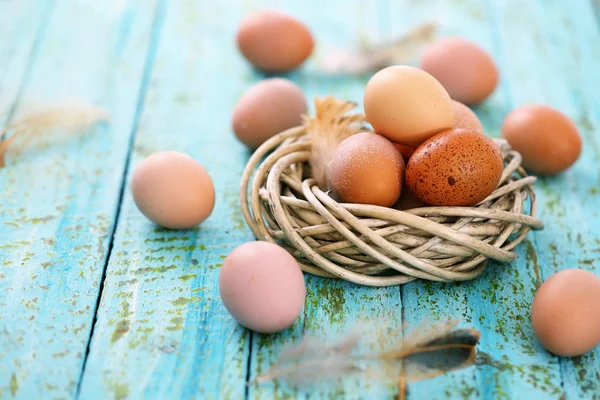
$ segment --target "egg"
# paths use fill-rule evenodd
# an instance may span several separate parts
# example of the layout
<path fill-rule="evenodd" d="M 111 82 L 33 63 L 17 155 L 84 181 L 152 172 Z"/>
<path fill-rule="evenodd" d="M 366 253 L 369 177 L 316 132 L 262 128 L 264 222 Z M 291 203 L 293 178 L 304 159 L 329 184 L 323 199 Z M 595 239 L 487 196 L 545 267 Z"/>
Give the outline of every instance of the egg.
<path fill-rule="evenodd" d="M 462 129 L 450 129 L 431 138 L 415 150 L 407 166 L 406 173 L 406 181 L 408 187 L 418 199 L 429 205 L 442 206 L 469 206 L 477 204 L 491 194 L 496 188 L 499 183 L 503 170 L 504 165 L 502 155 L 496 144 L 489 138 L 477 131 Z"/>
<path fill-rule="evenodd" d="M 151 155 L 138 164 L 134 171 L 131 181 L 131 190 L 134 202 L 142 214 L 155 223 L 166 228 L 175 229 L 190 228 L 204 221 L 212 212 L 215 202 L 215 190 L 211 179 L 204 167 L 187 154 L 171 151 L 163 151 Z"/>
<path fill-rule="evenodd" d="M 413 147 L 417 146 L 430 137 L 439 132 L 452 127 L 454 120 L 454 114 L 450 97 L 441 84 L 429 74 L 417 68 L 406 66 L 392 66 L 377 72 L 367 83 L 364 95 L 364 108 L 366 117 L 368 121 L 378 133 L 397 143 Z"/>
<path fill-rule="evenodd" d="M 301 125 L 303 115 L 307 113 L 307 102 L 301 89 L 291 81 L 281 78 L 270 78 L 255 84 L 242 95 L 235 106 L 232 115 L 232 128 L 238 140 L 250 148 L 255 149 L 274 135 L 290 128 Z"/>
<path fill-rule="evenodd" d="M 308 28 L 300 21 L 282 12 L 271 10 L 265 10 L 248 15 L 240 24 L 236 38 L 238 47 L 245 58 L 258 69 L 268 72 L 284 72 L 298 67 L 311 55 L 314 45 L 314 40 Z"/>
<path fill-rule="evenodd" d="M 600 343 L 600 278 L 592 273 L 584 270 L 576 269 L 567 269 L 554 274 L 543 283 L 536 292 L 532 305 L 531 314 L 531 322 L 536 336 L 545 348 L 556 355 L 569 357 L 576 356 L 586 353 Z"/>
<path fill-rule="evenodd" d="M 508 114 L 502 125 L 502 136 L 506 139 L 513 149 L 521 153 L 523 166 L 528 170 L 535 173 L 545 175 L 555 175 L 565 170 L 575 163 L 580 155 L 582 148 L 582 141 L 576 125 L 565 115 L 559 111 L 549 106 L 532 104 L 519 107 Z"/>
<path fill-rule="evenodd" d="M 395 143 L 395 146 L 399 151 L 403 157 L 403 158 L 406 164 L 408 161 L 414 152 L 415 149 L 413 147 L 407 146 L 401 144 Z"/>
<path fill-rule="evenodd" d="M 424 49 L 420 62 L 420 68 L 432 75 L 445 87 L 451 98 L 467 105 L 471 105 L 479 103 L 486 99 L 494 90 L 498 84 L 499 76 L 497 68 L 493 59 L 482 47 L 468 40 L 457 37 L 440 38 L 433 42 Z"/>
<path fill-rule="evenodd" d="M 370 132 L 361 132 L 346 139 L 336 148 L 329 166 L 331 186 L 337 195 L 345 202 L 367 204 L 389 207 L 396 203 L 401 194 L 404 178 L 405 164 L 402 156 L 392 142 L 377 134 Z"/>
<path fill-rule="evenodd" d="M 297 318 L 302 310 L 306 295 L 306 287 L 302 272 L 298 263 L 287 251 L 273 243 L 265 242 L 249 242 L 239 246 L 225 259 L 219 275 L 219 290 L 224 306 L 236 321 L 247 328 L 260 333 L 274 333 L 288 328 Z"/>
<path fill-rule="evenodd" d="M 483 132 L 483 127 L 479 119 L 475 113 L 467 106 L 455 100 L 452 100 L 452 105 L 455 117 L 454 120 L 454 124 L 453 128 L 458 129 L 462 128 L 465 129 L 469 129 Z"/>

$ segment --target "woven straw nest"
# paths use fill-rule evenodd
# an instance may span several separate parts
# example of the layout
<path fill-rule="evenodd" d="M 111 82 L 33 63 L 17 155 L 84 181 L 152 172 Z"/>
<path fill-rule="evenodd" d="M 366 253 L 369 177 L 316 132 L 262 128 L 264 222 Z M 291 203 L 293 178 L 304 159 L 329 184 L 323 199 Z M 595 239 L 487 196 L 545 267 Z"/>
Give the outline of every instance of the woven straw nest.
<path fill-rule="evenodd" d="M 320 189 L 311 175 L 309 162 L 311 143 L 304 127 L 296 127 L 280 133 L 263 144 L 251 157 L 242 176 L 240 196 L 244 217 L 257 239 L 278 243 L 294 255 L 304 272 L 324 277 L 337 278 L 368 286 L 387 286 L 403 284 L 418 279 L 447 282 L 474 279 L 483 273 L 489 259 L 510 263 L 516 256 L 512 250 L 522 241 L 530 229 L 543 229 L 543 222 L 535 218 L 536 208 L 535 194 L 532 187 L 535 177 L 527 175 L 521 165 L 520 153 L 511 150 L 506 141 L 496 140 L 504 158 L 505 166 L 499 186 L 487 199 L 472 207 L 423 207 L 403 211 L 372 205 L 338 203 L 327 193 Z"/>

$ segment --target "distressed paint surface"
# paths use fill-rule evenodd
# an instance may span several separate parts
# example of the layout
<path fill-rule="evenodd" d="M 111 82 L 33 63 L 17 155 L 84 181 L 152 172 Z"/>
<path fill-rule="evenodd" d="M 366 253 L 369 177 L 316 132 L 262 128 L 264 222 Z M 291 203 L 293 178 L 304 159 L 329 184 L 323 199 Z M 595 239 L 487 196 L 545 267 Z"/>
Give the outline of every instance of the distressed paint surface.
<path fill-rule="evenodd" d="M 246 387 L 245 383 L 267 369 L 285 343 L 310 335 L 335 338 L 366 321 L 366 343 L 375 346 L 381 327 L 398 328 L 401 324 L 450 317 L 482 331 L 480 364 L 433 380 L 409 384 L 409 399 L 600 398 L 600 349 L 571 360 L 548 355 L 536 342 L 529 323 L 530 304 L 536 287 L 555 271 L 576 266 L 600 274 L 599 191 L 600 131 L 600 39 L 597 2 L 454 0 L 352 2 L 230 0 L 226 1 L 110 0 L 100 7 L 94 1 L 0 1 L 0 122 L 9 121 L 31 101 L 75 95 L 111 109 L 112 122 L 75 141 L 27 156 L 0 173 L 0 398 L 196 398 L 201 399 L 324 398 L 390 398 L 398 388 L 354 378 L 302 393 L 273 383 Z M 476 109 L 489 135 L 497 137 L 503 117 L 514 107 L 530 102 L 543 102 L 559 108 L 575 120 L 584 137 L 584 152 L 575 166 L 562 176 L 541 179 L 536 185 L 540 214 L 547 228 L 531 235 L 518 249 L 518 259 L 510 265 L 492 264 L 478 281 L 450 284 L 415 282 L 400 288 L 360 288 L 350 284 L 307 276 L 308 296 L 303 316 L 286 332 L 271 336 L 252 334 L 233 322 L 219 301 L 217 278 L 224 257 L 240 243 L 253 239 L 238 210 L 239 177 L 249 154 L 230 134 L 229 114 L 241 92 L 264 77 L 248 67 L 232 43 L 238 22 L 247 12 L 269 6 L 285 9 L 308 23 L 318 39 L 314 60 L 301 70 L 286 75 L 302 87 L 308 98 L 330 94 L 362 103 L 362 91 L 368 77 L 327 77 L 315 66 L 329 46 L 386 40 L 423 21 L 440 20 L 442 33 L 466 36 L 491 51 L 501 70 L 501 84 L 492 97 Z M 146 156 L 158 150 L 183 150 L 199 160 L 213 177 L 218 199 L 213 215 L 199 228 L 182 231 L 162 230 L 144 219 L 135 208 L 127 187 L 133 168 Z"/>
<path fill-rule="evenodd" d="M 108 108 L 112 113 L 112 124 L 98 127 L 82 137 L 28 156 L 25 152 L 19 161 L 9 161 L 9 167 L 0 170 L 0 196 L 2 200 L 0 225 L 0 397 L 33 398 L 71 398 L 75 395 L 88 344 L 114 219 L 142 73 L 151 21 L 145 1 L 110 1 L 100 8 L 92 3 L 54 2 L 29 2 L 40 5 L 39 13 L 19 2 L 0 3 L 0 8 L 16 9 L 15 21 L 24 30 L 2 38 L 16 41 L 14 65 L 8 64 L 7 83 L 23 87 L 20 93 L 6 92 L 19 102 L 17 112 L 29 104 L 59 97 L 77 96 Z M 86 34 L 73 35 L 65 31 L 64 26 Z M 32 44 L 30 29 L 38 34 L 37 42 Z M 30 23 L 20 9 L 33 18 Z M 28 59 L 22 52 L 32 54 Z M 28 73 L 18 73 L 22 69 Z"/>

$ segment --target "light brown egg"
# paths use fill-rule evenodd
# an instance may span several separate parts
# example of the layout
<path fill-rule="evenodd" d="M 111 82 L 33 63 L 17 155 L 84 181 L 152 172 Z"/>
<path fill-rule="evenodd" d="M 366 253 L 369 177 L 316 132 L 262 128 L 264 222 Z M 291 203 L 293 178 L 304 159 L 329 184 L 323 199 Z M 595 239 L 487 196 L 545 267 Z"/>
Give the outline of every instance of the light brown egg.
<path fill-rule="evenodd" d="M 368 204 L 390 207 L 397 201 L 401 194 L 404 176 L 405 164 L 402 156 L 393 143 L 381 136 L 371 132 L 362 132 L 345 139 L 337 148 L 329 165 L 331 185 L 337 194 L 346 202 Z"/>
<path fill-rule="evenodd" d="M 429 74 L 417 68 L 406 66 L 392 66 L 378 72 L 368 81 L 364 95 L 364 104 L 365 114 L 369 122 L 377 132 L 394 142 L 413 147 L 417 146 L 430 137 L 439 132 L 453 127 L 454 115 L 450 98 L 441 84 Z"/>
<path fill-rule="evenodd" d="M 301 89 L 291 81 L 281 78 L 270 78 L 257 83 L 245 92 L 237 102 L 232 115 L 232 128 L 237 138 L 249 148 L 254 149 L 276 134 L 288 129 L 302 124 L 302 117 L 307 111 L 307 105 L 305 97 Z"/>
<path fill-rule="evenodd" d="M 483 126 L 476 114 L 467 106 L 455 100 L 452 100 L 452 106 L 455 114 L 454 125 L 454 129 L 469 129 L 483 132 Z"/>
<path fill-rule="evenodd" d="M 426 47 L 421 58 L 420 67 L 432 75 L 445 87 L 451 98 L 461 102 L 467 105 L 471 105 L 479 103 L 486 99 L 494 90 L 498 83 L 498 71 L 493 59 L 485 50 L 475 43 L 459 37 L 449 37 L 436 40 Z"/>
<path fill-rule="evenodd" d="M 279 11 L 267 10 L 250 14 L 241 22 L 236 38 L 237 44 L 244 57 L 257 68 L 267 72 L 284 72 L 300 66 L 311 54 L 314 46 L 314 42 L 311 33 L 303 23 L 292 17 Z"/>
<path fill-rule="evenodd" d="M 399 150 L 404 160 L 406 164 L 414 152 L 415 148 L 396 143 L 395 142 L 395 147 Z"/>
<path fill-rule="evenodd" d="M 211 178 L 203 167 L 191 157 L 182 153 L 171 151 L 163 151 L 151 155 L 138 164 L 133 174 L 131 182 L 131 189 L 134 201 L 138 208 L 148 219 L 165 228 L 178 229 L 190 228 L 204 221 L 212 212 L 215 202 L 215 191 Z"/>
<path fill-rule="evenodd" d="M 408 187 L 418 199 L 429 205 L 444 206 L 468 206 L 476 204 L 491 194 L 496 188 L 500 180 L 504 165 L 501 153 L 495 143 L 489 138 L 477 131 L 461 129 L 451 129 L 438 134 L 421 145 L 413 154 L 407 166 L 406 173 L 406 181 Z"/>
<path fill-rule="evenodd" d="M 306 287 L 302 272 L 298 263 L 286 250 L 274 244 L 266 242 L 248 242 L 237 247 L 225 260 L 221 269 L 219 279 L 219 290 L 223 304 L 236 321 L 247 328 L 260 333 L 273 333 L 286 329 L 295 321 L 302 311 L 306 294 Z"/>
<path fill-rule="evenodd" d="M 569 357 L 576 356 L 586 353 L 600 343 L 600 278 L 592 273 L 587 271 L 576 269 L 567 269 L 554 274 L 543 283 L 536 292 L 532 305 L 531 316 L 532 325 L 536 336 L 545 348 L 556 355 Z"/>
<path fill-rule="evenodd" d="M 577 127 L 567 116 L 555 109 L 545 105 L 524 105 L 510 112 L 505 119 L 502 126 L 502 136 L 508 141 L 512 148 L 522 155 L 522 164 L 528 170 L 537 174 L 552 175 L 560 173 L 575 163 L 581 153 L 582 143 Z"/>

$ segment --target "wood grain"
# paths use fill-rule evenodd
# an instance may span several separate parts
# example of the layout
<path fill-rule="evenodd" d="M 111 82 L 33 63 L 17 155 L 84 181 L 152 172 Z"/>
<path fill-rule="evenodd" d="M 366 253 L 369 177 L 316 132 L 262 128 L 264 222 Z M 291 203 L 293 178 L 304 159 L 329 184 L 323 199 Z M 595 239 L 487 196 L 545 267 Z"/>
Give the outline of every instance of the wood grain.
<path fill-rule="evenodd" d="M 299 391 L 277 384 L 245 385 L 275 361 L 283 345 L 310 335 L 334 340 L 358 325 L 366 326 L 366 349 L 383 345 L 380 332 L 428 319 L 457 318 L 482 332 L 480 364 L 427 381 L 409 384 L 409 399 L 600 399 L 600 349 L 573 359 L 558 358 L 544 351 L 534 337 L 529 320 L 530 306 L 536 287 L 557 270 L 578 267 L 600 274 L 599 192 L 600 130 L 600 35 L 596 1 L 499 0 L 410 1 L 380 0 L 376 2 L 265 0 L 165 0 L 55 1 L 0 1 L 0 123 L 11 120 L 32 102 L 78 96 L 110 109 L 112 122 L 65 144 L 22 153 L 0 175 L 0 398 L 136 398 L 260 399 L 265 398 L 391 398 L 398 388 L 359 377 Z M 369 77 L 327 76 L 317 66 L 329 48 L 388 40 L 423 21 L 439 21 L 441 34 L 466 36 L 491 51 L 501 71 L 501 84 L 492 97 L 476 109 L 489 136 L 498 137 L 503 117 L 513 108 L 532 101 L 553 105 L 573 118 L 582 132 L 585 147 L 581 159 L 565 174 L 540 179 L 536 186 L 544 230 L 530 235 L 518 249 L 518 260 L 509 265 L 493 264 L 477 281 L 454 284 L 411 283 L 402 288 L 368 288 L 307 276 L 308 295 L 303 315 L 289 330 L 277 335 L 250 334 L 232 320 L 220 302 L 217 285 L 220 264 L 231 250 L 252 237 L 241 216 L 238 203 L 238 179 L 250 153 L 231 134 L 230 113 L 240 94 L 265 76 L 251 69 L 238 53 L 233 40 L 239 20 L 248 12 L 267 7 L 284 9 L 307 23 L 319 41 L 313 59 L 303 69 L 284 75 L 301 86 L 308 97 L 333 95 L 361 103 L 363 88 Z M 155 227 L 136 210 L 127 187 L 133 169 L 145 156 L 160 150 L 180 150 L 193 156 L 208 169 L 217 190 L 217 205 L 211 217 L 197 229 L 171 231 Z"/>
<path fill-rule="evenodd" d="M 15 41 L 13 65 L 9 64 L 7 79 L 25 79 L 22 92 L 2 93 L 13 97 L 12 101 L 20 100 L 18 113 L 34 103 L 51 102 L 73 96 L 107 107 L 113 113 L 111 125 L 98 127 L 79 138 L 54 146 L 42 143 L 36 152 L 23 153 L 0 172 L 0 189 L 2 201 L 0 247 L 0 397 L 33 398 L 72 398 L 75 394 L 88 344 L 120 190 L 122 175 L 145 55 L 145 49 L 150 26 L 144 2 L 124 2 L 114 0 L 99 5 L 62 1 L 38 8 L 43 2 L 17 2 L 15 21 L 24 30 L 2 38 Z M 34 32 L 39 32 L 39 43 L 32 44 Z M 30 67 L 23 52 L 32 54 Z"/>
<path fill-rule="evenodd" d="M 243 81 L 246 70 L 231 42 L 240 11 L 230 4 L 207 1 L 161 2 L 157 33 L 152 44 L 156 51 L 128 169 L 128 183 L 134 167 L 149 154 L 162 150 L 174 150 L 188 153 L 206 167 L 213 180 L 217 195 L 216 205 L 211 217 L 198 228 L 181 231 L 159 229 L 143 217 L 135 207 L 128 186 L 125 191 L 103 293 L 81 390 L 81 398 L 165 398 L 238 399 L 244 397 L 249 334 L 231 319 L 219 299 L 217 279 L 223 259 L 236 245 L 252 239 L 239 210 L 239 181 L 248 153 L 230 132 L 230 110 L 248 82 Z"/>

